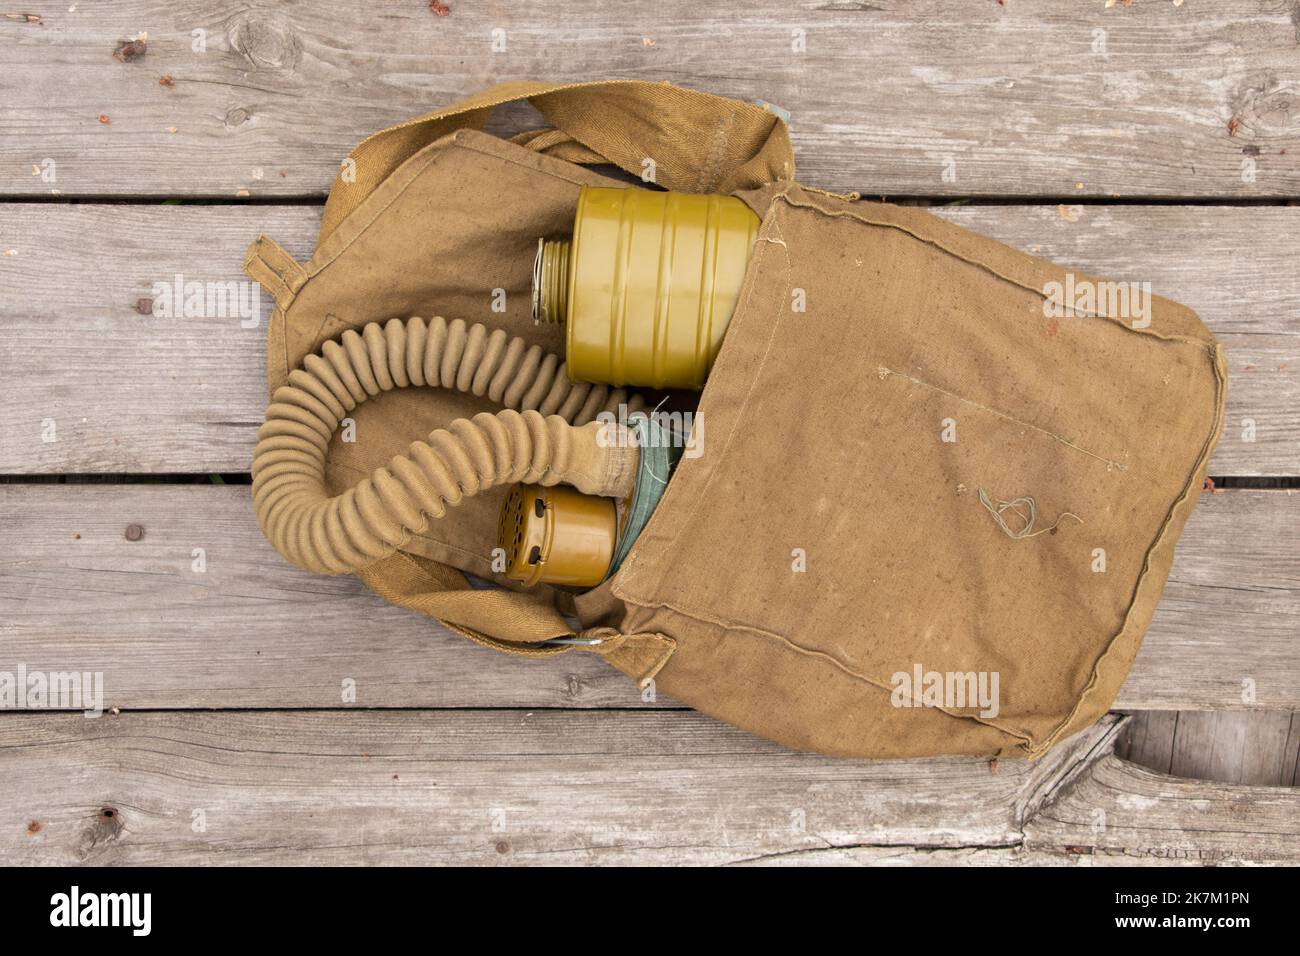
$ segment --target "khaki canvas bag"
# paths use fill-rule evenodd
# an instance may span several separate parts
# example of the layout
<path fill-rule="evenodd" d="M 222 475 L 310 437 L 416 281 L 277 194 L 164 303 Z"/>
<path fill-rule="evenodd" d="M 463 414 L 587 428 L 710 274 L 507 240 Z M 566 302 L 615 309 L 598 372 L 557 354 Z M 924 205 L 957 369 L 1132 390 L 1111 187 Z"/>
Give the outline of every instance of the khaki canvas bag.
<path fill-rule="evenodd" d="M 967 754 L 1035 757 L 1105 713 L 1123 682 L 1161 595 L 1178 537 L 1197 498 L 1222 423 L 1226 376 L 1221 347 L 1189 308 L 1031 257 L 911 208 L 857 201 L 797 184 L 786 124 L 766 108 L 658 83 L 611 81 L 565 85 L 514 82 L 372 136 L 356 148 L 331 190 L 314 256 L 299 264 L 266 236 L 251 245 L 244 267 L 276 300 L 268 337 L 268 384 L 273 392 L 306 357 L 345 331 L 385 318 L 440 315 L 504 329 L 552 352 L 562 352 L 562 330 L 530 319 L 531 264 L 538 239 L 567 233 L 582 185 L 625 185 L 586 167 L 606 163 L 640 175 L 650 159 L 662 188 L 738 195 L 763 221 L 727 337 L 699 400 L 700 456 L 683 458 L 653 516 L 618 572 L 589 593 L 472 588 L 462 571 L 487 579 L 503 489 L 468 499 L 357 574 L 373 591 L 494 649 L 530 656 L 595 652 L 635 680 L 718 718 L 795 748 L 872 758 Z M 450 420 L 499 408 L 488 399 L 447 389 L 412 387 L 388 390 L 355 409 L 355 441 L 330 440 L 325 478 L 331 494 L 343 491 Z M 480 131 L 495 105 L 526 98 L 553 127 L 503 140 Z"/>

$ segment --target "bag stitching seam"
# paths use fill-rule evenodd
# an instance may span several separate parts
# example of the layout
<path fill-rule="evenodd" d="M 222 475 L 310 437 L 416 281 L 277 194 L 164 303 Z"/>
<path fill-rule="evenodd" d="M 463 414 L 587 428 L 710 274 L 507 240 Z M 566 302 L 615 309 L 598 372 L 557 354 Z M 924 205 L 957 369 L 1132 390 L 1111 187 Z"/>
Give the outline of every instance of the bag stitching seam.
<path fill-rule="evenodd" d="M 884 682 L 865 673 L 856 670 L 839 658 L 823 650 L 804 645 L 778 632 L 684 609 L 666 601 L 660 602 L 642 601 L 630 596 L 626 598 L 644 609 L 664 608 L 682 616 L 702 621 L 725 630 L 750 633 L 773 640 L 790 650 L 801 655 L 824 660 L 854 679 L 875 689 L 886 691 L 892 690 Z M 958 719 L 969 720 L 982 724 L 1023 742 L 1021 746 L 1028 750 L 1033 744 L 1033 735 L 1004 725 L 993 719 L 955 712 L 945 707 L 936 706 L 928 708 Z"/>
<path fill-rule="evenodd" d="M 801 645 L 787 637 L 764 629 L 713 618 L 702 613 L 688 612 L 667 602 L 655 603 L 633 597 L 618 582 L 611 584 L 611 591 L 617 596 L 643 607 L 665 607 L 684 616 L 696 618 L 730 630 L 747 630 L 776 640 L 795 652 L 825 659 L 854 678 L 873 687 L 884 689 L 883 685 L 852 669 L 833 655 Z M 734 420 L 717 462 L 725 461 L 733 440 L 771 352 L 783 309 L 783 299 L 778 299 L 776 313 L 764 352 L 750 380 L 749 387 Z M 778 207 L 773 206 L 774 216 L 761 232 L 757 241 L 782 247 L 784 261 L 784 275 L 787 279 L 791 271 L 789 250 L 780 229 L 780 215 Z M 1032 735 L 1001 726 L 984 718 L 952 713 L 944 708 L 934 708 L 959 719 L 973 720 L 1022 741 L 1021 746 L 1027 749 L 1033 745 Z M 718 472 L 716 463 L 694 501 L 686 519 L 688 524 Z M 773 199 L 783 199 L 790 205 L 787 194 L 792 184 L 784 187 Z M 743 306 L 747 307 L 754 293 L 756 282 L 747 289 Z M 759 266 L 755 263 L 755 276 Z"/>
<path fill-rule="evenodd" d="M 1075 698 L 1069 714 L 1035 743 L 1033 735 L 1009 729 L 984 719 L 949 712 L 944 708 L 935 708 L 958 718 L 975 720 L 1023 741 L 1020 745 L 1031 758 L 1042 754 L 1053 745 L 1079 712 L 1089 694 L 1095 689 L 1100 669 L 1127 630 L 1142 588 L 1151 570 L 1152 556 L 1164 540 L 1175 512 L 1189 497 L 1195 476 L 1208 460 L 1221 429 L 1224 415 L 1223 398 L 1224 375 L 1220 360 L 1222 348 L 1219 344 L 1181 336 L 1170 336 L 1147 329 L 1136 329 L 1111 317 L 1094 313 L 1085 317 L 1109 319 L 1127 330 L 1195 347 L 1213 356 L 1212 366 L 1215 373 L 1215 414 L 1211 429 L 1181 491 L 1167 512 L 1154 541 L 1144 554 L 1143 570 L 1138 577 L 1120 629 L 1108 641 L 1094 663 L 1087 683 Z M 749 631 L 775 639 L 797 652 L 824 658 L 857 679 L 876 687 L 884 686 L 853 670 L 826 652 L 805 647 L 778 633 L 680 608 L 669 602 L 655 602 L 632 594 L 624 582 L 611 583 L 611 591 L 618 597 L 644 608 L 662 608 L 733 631 Z M 790 183 L 773 197 L 792 207 L 805 208 L 831 218 L 850 218 L 868 226 L 896 229 L 1016 286 L 1047 298 L 1042 292 L 994 269 L 982 261 L 962 255 L 941 242 L 899 224 L 873 221 L 851 210 L 826 211 L 812 203 L 791 199 L 788 192 L 798 184 Z M 730 445 L 768 356 L 778 323 L 774 322 L 768 343 L 723 449 L 718 462 L 724 461 Z M 780 236 L 778 216 L 774 216 L 771 225 L 778 237 L 766 241 L 784 247 L 786 274 L 790 269 L 788 248 Z M 688 513 L 687 520 L 693 515 L 717 473 L 716 464 Z M 748 306 L 754 290 L 751 284 L 743 306 Z"/>
<path fill-rule="evenodd" d="M 1224 401 L 1225 371 L 1222 359 L 1222 346 L 1216 342 L 1206 347 L 1215 376 L 1215 411 L 1209 433 L 1182 489 L 1168 510 L 1153 542 L 1144 554 L 1143 566 L 1133 588 L 1133 593 L 1120 628 L 1108 641 L 1094 663 L 1087 683 L 1077 696 L 1069 714 L 1046 736 L 1036 752 L 1041 753 L 1054 744 L 1061 734 L 1075 718 L 1096 686 L 1100 670 L 1123 636 L 1128 632 L 1133 612 L 1138 603 L 1143 586 L 1152 569 L 1152 557 L 1165 540 L 1175 513 L 1189 499 L 1199 472 L 1206 466 L 1221 433 L 1225 415 Z"/>
<path fill-rule="evenodd" d="M 872 219 L 863 214 L 850 209 L 832 211 L 824 209 L 812 202 L 791 199 L 786 191 L 778 196 L 789 205 L 812 210 L 828 218 L 850 218 L 872 227 L 893 229 L 911 236 L 921 242 L 931 245 L 954 258 L 977 267 L 1010 284 L 1039 296 L 1046 301 L 1054 301 L 1042 291 L 994 268 L 982 259 L 964 255 L 934 237 L 922 234 L 916 230 L 900 223 Z M 1174 335 L 1167 335 L 1148 328 L 1135 328 L 1116 317 L 1094 312 L 1083 312 L 1075 310 L 1080 317 L 1105 319 L 1131 332 L 1202 348 L 1208 344 L 1203 340 Z"/>
<path fill-rule="evenodd" d="M 474 144 L 463 142 L 460 137 L 467 130 L 458 130 L 427 145 L 424 149 L 433 151 L 411 175 L 410 179 L 364 222 L 358 228 L 336 252 L 324 261 L 317 263 L 315 255 L 307 262 L 305 269 L 308 278 L 313 278 L 344 254 L 377 220 L 396 201 L 419 180 L 429 166 L 447 150 L 459 148 L 497 159 L 546 176 L 580 186 L 586 184 L 577 179 L 567 177 L 555 172 L 531 166 L 512 157 L 506 157 Z M 347 225 L 350 218 L 357 210 L 340 222 L 330 234 L 331 238 Z M 481 132 L 495 142 L 504 143 L 510 142 Z M 526 149 L 515 144 L 509 144 L 515 148 Z"/>
<path fill-rule="evenodd" d="M 764 353 L 750 381 L 750 386 L 729 431 L 718 460 L 719 463 L 725 460 L 737 429 L 752 396 L 758 379 L 771 351 L 782 311 L 779 299 L 776 318 L 772 323 Z M 779 222 L 779 210 L 774 204 L 770 207 L 773 212 L 770 222 L 764 225 L 757 239 L 752 267 L 755 277 L 759 266 L 758 244 L 764 241 L 763 233 L 777 232 L 777 240 L 768 239 L 765 244 L 781 246 L 784 257 L 784 274 L 787 278 L 790 272 L 789 251 L 780 235 Z M 706 478 L 704 485 L 692 504 L 686 520 L 688 524 L 717 474 L 716 465 Z M 744 301 L 738 304 L 733 315 L 749 308 L 758 282 L 754 281 L 746 288 Z M 633 551 L 629 560 L 623 565 L 629 579 L 639 564 L 640 551 Z M 616 582 L 610 589 L 618 596 L 622 597 L 620 585 Z M 672 485 L 667 493 L 671 494 Z"/>

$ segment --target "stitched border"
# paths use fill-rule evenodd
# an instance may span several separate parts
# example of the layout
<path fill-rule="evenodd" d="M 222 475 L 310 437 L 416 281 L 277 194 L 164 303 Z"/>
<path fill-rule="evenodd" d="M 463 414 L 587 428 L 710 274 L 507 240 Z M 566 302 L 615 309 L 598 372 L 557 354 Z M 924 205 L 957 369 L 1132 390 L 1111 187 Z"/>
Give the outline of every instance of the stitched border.
<path fill-rule="evenodd" d="M 1164 542 L 1179 508 L 1189 500 L 1198 474 L 1205 468 L 1223 427 L 1226 377 L 1221 344 L 1183 336 L 1167 335 L 1148 329 L 1136 329 L 1113 317 L 1094 313 L 1084 317 L 1102 318 L 1132 332 L 1200 349 L 1208 357 L 1215 376 L 1214 412 L 1209 431 L 1181 489 L 1172 502 L 1144 556 L 1121 626 L 1107 641 L 1093 663 L 1088 680 L 1066 716 L 1036 743 L 1032 734 L 1005 727 L 999 722 L 937 708 L 953 717 L 975 720 L 1023 741 L 1020 746 L 1031 760 L 1045 753 L 1073 723 L 1096 688 L 1100 670 L 1129 629 L 1135 608 L 1141 599 L 1151 571 L 1153 555 Z M 830 218 L 849 218 L 869 227 L 896 229 L 1026 291 L 1048 298 L 1042 291 L 996 269 L 984 261 L 961 254 L 940 241 L 901 224 L 875 220 L 848 209 L 829 211 L 811 202 L 792 199 L 788 193 L 798 185 L 791 182 L 773 196 L 769 208 L 770 222 L 764 221 L 757 243 L 783 247 L 785 275 L 791 269 L 788 248 L 780 234 L 778 200 L 792 207 L 808 209 Z M 619 574 L 611 581 L 611 592 L 620 599 L 645 609 L 661 608 L 729 631 L 746 631 L 776 640 L 794 652 L 820 657 L 872 687 L 885 688 L 878 680 L 860 673 L 826 652 L 805 647 L 778 633 L 684 609 L 665 601 L 657 601 L 631 594 L 630 579 L 642 549 L 635 545 Z M 767 343 L 721 452 L 688 513 L 687 522 L 694 515 L 726 457 L 770 352 L 780 318 L 780 309 Z M 761 257 L 756 247 L 744 295 L 734 314 L 741 316 L 750 307 Z M 654 587 L 661 587 L 668 568 L 664 569 Z M 664 501 L 673 494 L 671 483 Z"/>
<path fill-rule="evenodd" d="M 355 231 L 345 239 L 337 250 L 318 261 L 319 248 L 304 266 L 306 276 L 304 283 L 317 275 L 339 258 L 373 225 L 384 212 L 418 181 L 425 171 L 449 149 L 461 148 L 579 186 L 588 185 L 583 180 L 563 175 L 558 171 L 541 168 L 484 148 L 485 144 L 475 144 L 472 140 L 481 137 L 495 144 L 504 144 L 523 151 L 528 155 L 558 163 L 562 162 L 475 130 L 458 130 L 427 145 L 403 162 L 385 182 L 405 174 L 406 166 L 422 161 L 409 175 L 409 179 L 356 227 Z M 365 212 L 368 205 L 382 189 L 382 183 L 331 232 L 321 245 L 328 245 L 345 230 L 357 215 Z"/>
<path fill-rule="evenodd" d="M 784 254 L 784 275 L 789 276 L 790 266 L 788 247 L 780 236 L 778 221 L 781 212 L 775 200 L 784 195 L 785 186 L 770 204 L 756 240 L 755 251 L 748 266 L 741 296 L 733 313 L 733 324 L 738 319 L 743 323 L 749 311 L 757 281 L 758 272 L 765 257 L 768 245 L 780 245 Z M 739 422 L 743 417 L 761 372 L 771 351 L 782 311 L 778 308 L 777 319 L 773 323 L 761 360 L 750 381 L 750 386 L 727 435 L 718 461 L 725 461 Z M 620 570 L 611 583 L 611 591 L 620 599 L 624 598 L 623 581 L 630 578 L 639 566 L 638 559 L 643 550 L 637 543 L 633 545 Z M 670 482 L 664 496 L 641 535 L 640 541 L 651 539 L 656 516 L 662 511 L 667 511 L 681 482 Z M 698 508 L 717 472 L 716 468 L 707 476 L 704 486 L 691 505 L 688 521 Z M 725 338 L 723 350 L 714 366 L 715 370 L 724 362 Z M 690 467 L 689 461 L 683 461 L 679 467 Z M 632 603 L 642 603 L 637 598 L 629 597 Z M 774 231 L 778 234 L 774 239 L 770 234 Z"/>

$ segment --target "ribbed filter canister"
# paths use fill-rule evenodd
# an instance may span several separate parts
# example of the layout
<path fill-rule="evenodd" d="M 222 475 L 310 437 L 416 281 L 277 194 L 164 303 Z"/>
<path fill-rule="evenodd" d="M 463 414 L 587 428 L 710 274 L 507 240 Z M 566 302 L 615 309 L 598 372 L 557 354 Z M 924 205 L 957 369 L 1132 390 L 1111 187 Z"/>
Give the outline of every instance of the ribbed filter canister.
<path fill-rule="evenodd" d="M 618 188 L 583 187 L 580 194 L 571 242 L 541 242 L 534 268 L 534 316 L 537 321 L 566 322 L 566 364 L 571 381 L 664 388 L 701 388 L 719 351 L 737 301 L 761 221 L 743 202 L 732 197 Z"/>

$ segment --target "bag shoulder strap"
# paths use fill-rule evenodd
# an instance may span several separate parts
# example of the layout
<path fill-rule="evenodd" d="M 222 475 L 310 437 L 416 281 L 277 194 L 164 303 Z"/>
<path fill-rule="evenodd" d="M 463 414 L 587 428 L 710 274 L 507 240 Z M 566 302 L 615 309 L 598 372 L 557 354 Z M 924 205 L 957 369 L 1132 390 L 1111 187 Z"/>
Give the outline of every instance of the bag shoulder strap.
<path fill-rule="evenodd" d="M 539 143 L 536 148 L 558 147 L 583 161 L 604 160 L 640 176 L 652 162 L 655 182 L 668 190 L 729 193 L 795 177 L 795 165 L 785 119 L 760 105 L 662 83 L 634 80 L 607 80 L 565 84 L 520 80 L 498 84 L 460 102 L 382 130 L 361 141 L 343 165 L 332 188 L 322 217 L 321 242 L 401 163 L 428 144 L 462 128 L 482 129 L 496 106 L 526 99 L 565 137 L 561 141 Z"/>

